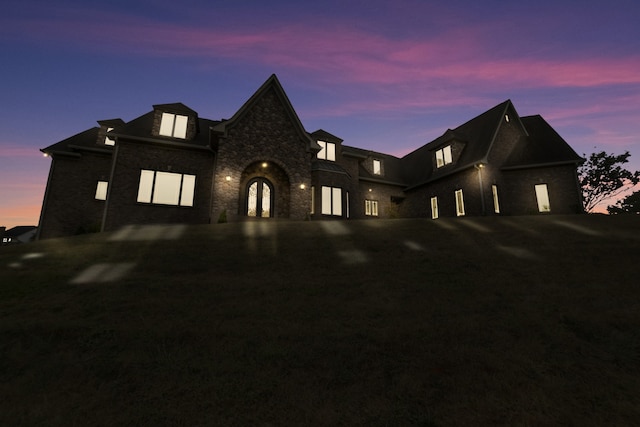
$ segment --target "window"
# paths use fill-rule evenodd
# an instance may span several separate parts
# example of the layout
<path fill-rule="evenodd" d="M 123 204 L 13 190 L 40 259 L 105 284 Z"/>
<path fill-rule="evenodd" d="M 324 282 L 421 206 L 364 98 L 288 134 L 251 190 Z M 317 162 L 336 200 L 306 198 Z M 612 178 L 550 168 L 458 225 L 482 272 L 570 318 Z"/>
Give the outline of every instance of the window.
<path fill-rule="evenodd" d="M 108 182 L 104 181 L 98 181 L 95 194 L 95 199 L 98 200 L 106 200 L 107 196 Z"/>
<path fill-rule="evenodd" d="M 381 161 L 376 159 L 374 159 L 373 162 L 373 174 L 377 175 L 381 175 Z"/>
<path fill-rule="evenodd" d="M 451 146 L 449 145 L 445 147 L 436 151 L 436 166 L 439 168 L 448 164 L 452 163 L 452 157 Z"/>
<path fill-rule="evenodd" d="M 432 219 L 436 219 L 439 217 L 438 204 L 438 200 L 436 196 L 432 197 L 431 198 L 431 217 Z"/>
<path fill-rule="evenodd" d="M 159 133 L 162 136 L 166 136 L 185 139 L 186 138 L 186 134 L 188 118 L 187 116 L 173 114 L 171 113 L 163 113 L 162 116 L 160 128 Z"/>
<path fill-rule="evenodd" d="M 500 213 L 499 203 L 498 196 L 498 192 L 497 187 L 496 185 L 492 185 L 492 192 L 494 208 L 494 212 L 496 213 Z"/>
<path fill-rule="evenodd" d="M 505 120 L 507 123 L 511 121 L 510 120 L 509 115 L 506 114 L 505 116 Z"/>
<path fill-rule="evenodd" d="M 539 212 L 550 212 L 550 204 L 549 200 L 547 184 L 539 184 L 535 186 L 535 190 Z"/>
<path fill-rule="evenodd" d="M 342 216 L 342 189 L 338 188 L 323 186 L 322 189 L 322 214 L 327 215 Z"/>
<path fill-rule="evenodd" d="M 460 189 L 455 191 L 456 208 L 456 212 L 457 216 L 464 216 L 465 214 L 464 204 L 463 191 L 464 190 Z"/>
<path fill-rule="evenodd" d="M 313 186 L 311 186 L 311 208 L 310 213 L 312 216 L 315 212 L 315 187 Z"/>
<path fill-rule="evenodd" d="M 168 205 L 193 206 L 194 193 L 195 187 L 195 175 L 191 175 L 147 170 L 141 170 L 140 180 L 137 201 L 141 203 L 147 203 Z"/>
<path fill-rule="evenodd" d="M 321 149 L 316 156 L 320 159 L 335 161 L 336 159 L 336 149 L 335 144 L 323 141 L 318 141 L 318 143 L 321 147 Z"/>
<path fill-rule="evenodd" d="M 105 145 L 114 146 L 115 144 L 115 140 L 111 138 L 107 135 L 105 138 Z M 111 128 L 107 128 L 107 132 L 111 132 L 114 128 L 110 127 Z"/>
<path fill-rule="evenodd" d="M 368 216 L 378 216 L 378 201 L 374 200 L 365 200 L 365 215 Z"/>

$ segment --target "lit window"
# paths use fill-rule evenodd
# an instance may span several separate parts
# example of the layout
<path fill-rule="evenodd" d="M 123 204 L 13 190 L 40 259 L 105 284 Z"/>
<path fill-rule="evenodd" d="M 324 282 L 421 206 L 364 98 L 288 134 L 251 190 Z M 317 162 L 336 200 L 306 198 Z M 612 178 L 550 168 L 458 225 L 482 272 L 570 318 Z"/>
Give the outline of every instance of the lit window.
<path fill-rule="evenodd" d="M 108 182 L 104 181 L 98 181 L 95 194 L 95 199 L 100 200 L 106 200 L 107 196 Z"/>
<path fill-rule="evenodd" d="M 114 146 L 115 144 L 115 140 L 111 138 L 107 135 L 105 138 L 105 145 Z M 111 132 L 114 128 L 107 128 L 107 132 Z"/>
<path fill-rule="evenodd" d="M 311 206 L 310 213 L 312 216 L 315 212 L 315 187 L 313 186 L 311 186 Z"/>
<path fill-rule="evenodd" d="M 323 141 L 318 141 L 318 143 L 321 147 L 321 149 L 316 156 L 320 159 L 335 161 L 336 159 L 336 149 L 335 144 Z"/>
<path fill-rule="evenodd" d="M 322 214 L 327 215 L 342 216 L 342 189 L 338 188 L 323 186 L 322 189 Z"/>
<path fill-rule="evenodd" d="M 374 159 L 373 162 L 373 173 L 376 175 L 380 175 L 381 173 L 381 161 L 379 160 Z"/>
<path fill-rule="evenodd" d="M 460 189 L 455 191 L 456 209 L 456 215 L 459 216 L 464 216 L 465 214 L 464 202 L 463 193 L 462 189 Z"/>
<path fill-rule="evenodd" d="M 450 145 L 436 151 L 436 166 L 439 168 L 448 164 L 452 163 L 452 156 L 451 147 Z"/>
<path fill-rule="evenodd" d="M 439 217 L 438 204 L 438 199 L 435 195 L 434 197 L 431 197 L 431 217 L 432 219 L 436 219 Z"/>
<path fill-rule="evenodd" d="M 535 190 L 539 212 L 550 212 L 550 202 L 549 200 L 547 184 L 539 184 L 535 186 Z"/>
<path fill-rule="evenodd" d="M 370 216 L 378 216 L 378 201 L 374 200 L 365 200 L 365 215 Z"/>
<path fill-rule="evenodd" d="M 186 139 L 186 134 L 188 118 L 187 116 L 173 114 L 171 113 L 163 113 L 159 133 L 160 135 L 172 137 Z"/>
<path fill-rule="evenodd" d="M 498 196 L 498 190 L 496 185 L 492 185 L 492 191 L 494 207 L 494 212 L 496 213 L 500 213 L 500 210 Z"/>
<path fill-rule="evenodd" d="M 194 193 L 195 187 L 195 175 L 190 175 L 165 172 L 159 172 L 147 170 L 142 170 L 141 173 L 137 201 L 141 203 L 147 203 L 167 205 L 193 206 Z"/>
<path fill-rule="evenodd" d="M 510 120 L 509 115 L 505 115 L 505 120 L 507 123 L 511 121 Z"/>

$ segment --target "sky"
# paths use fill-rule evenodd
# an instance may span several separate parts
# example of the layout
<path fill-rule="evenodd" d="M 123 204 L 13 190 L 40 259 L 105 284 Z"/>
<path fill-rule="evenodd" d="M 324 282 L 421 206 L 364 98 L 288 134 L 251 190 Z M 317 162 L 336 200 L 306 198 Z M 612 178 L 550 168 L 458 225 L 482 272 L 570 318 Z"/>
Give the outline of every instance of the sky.
<path fill-rule="evenodd" d="M 128 121 L 151 111 L 154 104 L 181 102 L 198 112 L 200 117 L 216 120 L 231 117 L 271 74 L 277 75 L 307 131 L 322 129 L 342 138 L 346 145 L 402 156 L 509 98 L 521 116 L 541 114 L 580 155 L 601 151 L 618 154 L 630 151 L 629 170 L 640 170 L 640 4 L 637 0 L 510 0 L 330 0 L 326 1 L 184 0 L 179 1 L 153 0 L 99 1 L 89 0 L 13 0 L 2 6 L 0 29 L 0 226 L 37 225 L 51 161 L 38 150 L 92 127 L 100 120 L 118 118 Z"/>

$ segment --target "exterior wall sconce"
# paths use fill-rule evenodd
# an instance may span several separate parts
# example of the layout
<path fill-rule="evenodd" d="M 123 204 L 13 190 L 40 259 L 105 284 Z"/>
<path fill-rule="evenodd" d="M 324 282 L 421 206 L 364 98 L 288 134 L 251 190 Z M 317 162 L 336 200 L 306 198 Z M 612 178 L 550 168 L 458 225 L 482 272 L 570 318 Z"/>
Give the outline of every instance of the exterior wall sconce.
<path fill-rule="evenodd" d="M 49 157 L 49 154 L 47 153 L 43 153 L 43 157 Z"/>
<path fill-rule="evenodd" d="M 263 162 L 261 166 L 264 168 L 268 167 L 268 163 L 267 162 Z"/>
<path fill-rule="evenodd" d="M 370 188 L 369 187 L 368 192 L 372 192 L 372 189 Z"/>
<path fill-rule="evenodd" d="M 306 187 L 306 185 L 304 184 L 300 184 L 300 189 L 304 190 Z"/>
<path fill-rule="evenodd" d="M 226 183 L 227 182 L 230 182 L 231 180 L 231 176 L 227 175 L 225 178 Z"/>

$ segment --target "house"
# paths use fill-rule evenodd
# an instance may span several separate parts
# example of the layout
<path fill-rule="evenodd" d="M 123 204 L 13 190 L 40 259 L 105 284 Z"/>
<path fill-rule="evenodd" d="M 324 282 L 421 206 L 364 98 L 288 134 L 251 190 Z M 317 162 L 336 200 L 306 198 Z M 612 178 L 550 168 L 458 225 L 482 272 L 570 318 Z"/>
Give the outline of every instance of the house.
<path fill-rule="evenodd" d="M 511 101 L 505 101 L 401 158 L 345 145 L 342 139 L 324 130 L 306 131 L 276 76 L 272 75 L 229 120 L 212 120 L 199 117 L 198 113 L 182 103 L 155 105 L 151 111 L 129 122 L 120 119 L 102 120 L 94 127 L 41 150 L 52 160 L 40 221 L 40 239 L 93 231 L 114 230 L 126 224 L 169 223 L 210 223 L 255 218 L 319 219 L 418 217 L 438 218 L 443 216 L 575 213 L 582 211 L 576 168 L 582 160 L 541 116 L 519 117 Z"/>
<path fill-rule="evenodd" d="M 8 230 L 4 227 L 0 227 L 0 235 L 2 239 L 2 245 L 25 243 L 31 242 L 35 239 L 37 231 L 37 226 L 16 226 Z"/>

